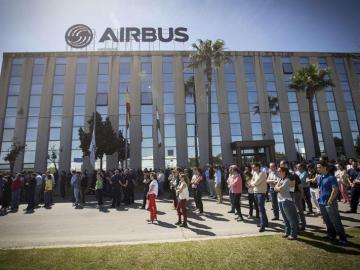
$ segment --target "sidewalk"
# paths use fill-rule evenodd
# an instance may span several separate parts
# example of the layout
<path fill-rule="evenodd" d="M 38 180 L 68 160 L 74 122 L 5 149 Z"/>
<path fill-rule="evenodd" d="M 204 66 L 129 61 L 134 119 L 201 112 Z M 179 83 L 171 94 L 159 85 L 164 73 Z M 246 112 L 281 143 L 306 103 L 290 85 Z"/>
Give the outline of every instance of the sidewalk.
<path fill-rule="evenodd" d="M 248 209 L 247 197 L 243 194 L 241 207 L 245 222 L 234 221 L 234 214 L 226 213 L 229 209 L 229 203 L 226 195 L 224 204 L 217 204 L 214 200 L 204 196 L 204 213 L 200 215 L 189 211 L 188 228 L 181 228 L 173 224 L 177 221 L 176 210 L 173 210 L 171 201 L 166 199 L 157 201 L 158 213 L 158 221 L 153 224 L 148 224 L 145 220 L 149 218 L 149 212 L 139 208 L 141 201 L 137 200 L 135 204 L 129 207 L 121 206 L 120 210 L 108 208 L 111 202 L 106 202 L 105 212 L 96 208 L 97 203 L 91 195 L 88 199 L 93 199 L 82 209 L 74 209 L 71 203 L 56 203 L 50 211 L 43 208 L 36 209 L 33 214 L 26 214 L 23 210 L 27 205 L 21 205 L 17 213 L 10 213 L 5 216 L 0 216 L 0 248 L 18 248 L 51 247 L 101 245 L 139 243 L 195 240 L 254 235 L 274 234 L 283 232 L 282 220 L 272 222 L 271 202 L 266 203 L 267 212 L 270 223 L 265 233 L 259 233 L 254 219 L 247 219 Z M 360 219 L 359 214 L 349 214 L 341 213 L 344 227 L 354 227 L 360 225 Z M 307 216 L 308 230 L 324 230 L 324 225 L 320 217 Z M 348 205 L 339 202 L 341 212 L 348 210 Z"/>

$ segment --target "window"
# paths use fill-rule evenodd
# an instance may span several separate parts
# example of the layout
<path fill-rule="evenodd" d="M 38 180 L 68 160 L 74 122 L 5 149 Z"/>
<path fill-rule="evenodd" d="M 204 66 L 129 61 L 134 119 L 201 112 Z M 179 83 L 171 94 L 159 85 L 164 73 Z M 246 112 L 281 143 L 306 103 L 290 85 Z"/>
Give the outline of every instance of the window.
<path fill-rule="evenodd" d="M 106 106 L 108 105 L 108 95 L 106 94 L 98 94 L 96 100 L 96 105 L 101 106 L 101 105 Z"/>
<path fill-rule="evenodd" d="M 63 106 L 63 96 L 61 95 L 53 95 L 52 106 Z"/>
<path fill-rule="evenodd" d="M 107 63 L 102 63 L 98 64 L 98 74 L 101 75 L 107 75 L 109 72 L 109 64 Z"/>
<path fill-rule="evenodd" d="M 291 63 L 283 63 L 282 65 L 284 75 L 285 74 L 293 74 L 293 71 Z"/>
<path fill-rule="evenodd" d="M 152 105 L 152 93 L 142 93 L 141 96 L 141 104 L 144 105 Z"/>

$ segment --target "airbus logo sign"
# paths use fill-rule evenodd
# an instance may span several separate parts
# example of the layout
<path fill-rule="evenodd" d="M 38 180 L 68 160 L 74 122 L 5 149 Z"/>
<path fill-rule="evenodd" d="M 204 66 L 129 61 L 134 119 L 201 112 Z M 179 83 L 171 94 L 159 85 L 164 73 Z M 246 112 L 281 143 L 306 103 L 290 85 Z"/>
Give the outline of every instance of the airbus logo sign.
<path fill-rule="evenodd" d="M 128 42 L 132 41 L 139 42 L 154 42 L 158 40 L 161 42 L 185 42 L 189 40 L 189 37 L 187 33 L 187 28 L 183 27 L 179 27 L 175 28 L 171 27 L 166 29 L 159 27 L 160 28 L 146 27 L 141 28 L 133 27 L 122 27 L 115 30 L 109 27 L 104 31 L 99 40 L 100 43 L 103 43 L 107 41 L 118 42 Z M 77 24 L 70 27 L 67 31 L 65 35 L 66 43 L 70 46 L 74 48 L 83 48 L 87 46 L 92 42 L 95 35 L 91 29 L 87 26 L 83 24 Z"/>
<path fill-rule="evenodd" d="M 66 31 L 65 38 L 67 44 L 72 47 L 75 48 L 82 48 L 87 46 L 92 42 L 93 38 L 93 33 L 91 29 L 87 26 L 82 24 L 77 24 L 72 26 Z"/>

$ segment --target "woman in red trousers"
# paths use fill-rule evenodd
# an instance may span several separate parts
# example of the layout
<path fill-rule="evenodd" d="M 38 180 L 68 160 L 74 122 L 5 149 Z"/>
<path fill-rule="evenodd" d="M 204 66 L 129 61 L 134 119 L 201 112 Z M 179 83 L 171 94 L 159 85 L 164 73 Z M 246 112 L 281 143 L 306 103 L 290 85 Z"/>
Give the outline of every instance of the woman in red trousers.
<path fill-rule="evenodd" d="M 149 200 L 148 207 L 150 211 L 150 219 L 146 221 L 153 223 L 154 220 L 157 220 L 157 215 L 156 200 L 158 193 L 158 184 L 155 173 L 152 173 L 150 174 L 151 182 L 149 186 L 149 190 L 147 194 L 148 202 Z"/>

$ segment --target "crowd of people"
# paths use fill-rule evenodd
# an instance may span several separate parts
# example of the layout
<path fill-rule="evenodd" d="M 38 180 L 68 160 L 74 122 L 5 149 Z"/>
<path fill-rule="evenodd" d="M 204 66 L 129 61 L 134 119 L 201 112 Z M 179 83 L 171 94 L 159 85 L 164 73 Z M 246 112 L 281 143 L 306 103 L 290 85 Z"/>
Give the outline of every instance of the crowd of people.
<path fill-rule="evenodd" d="M 111 198 L 111 208 L 119 208 L 122 204 L 129 205 L 135 203 L 135 189 L 143 188 L 141 208 L 149 210 L 150 215 L 147 221 L 151 223 L 157 220 L 157 213 L 156 200 L 166 195 L 168 191 L 173 203 L 173 208 L 177 210 L 178 220 L 175 224 L 187 228 L 187 213 L 189 205 L 190 194 L 194 197 L 195 206 L 192 211 L 200 215 L 204 212 L 202 198 L 203 194 L 207 194 L 219 204 L 223 203 L 223 196 L 228 194 L 231 207 L 228 212 L 234 214 L 236 220 L 240 222 L 244 220 L 241 208 L 241 198 L 243 194 L 247 194 L 249 212 L 246 218 L 258 220 L 259 233 L 265 231 L 269 224 L 265 206 L 266 201 L 271 202 L 273 216 L 271 220 L 279 220 L 280 214 L 284 223 L 284 237 L 290 240 L 296 239 L 299 233 L 307 228 L 306 215 L 320 216 L 327 228 L 327 238 L 334 241 L 338 235 L 338 244 L 346 244 L 347 240 L 338 210 L 338 201 L 343 200 L 343 203 L 350 205 L 348 213 L 357 213 L 360 191 L 360 167 L 357 161 L 353 159 L 346 161 L 330 161 L 325 157 L 321 157 L 318 162 L 303 162 L 291 165 L 284 159 L 278 164 L 273 162 L 267 165 L 255 162 L 242 168 L 234 165 L 228 167 L 216 166 L 207 166 L 203 168 L 176 168 L 156 171 L 148 170 L 129 170 L 95 171 L 90 177 L 87 172 L 71 171 L 71 173 L 62 172 L 61 174 L 48 172 L 42 173 L 18 173 L 13 176 L 9 174 L 0 174 L 0 191 L 1 215 L 18 211 L 20 201 L 27 202 L 26 212 L 32 212 L 42 204 L 46 209 L 50 209 L 54 203 L 53 192 L 58 189 L 61 199 L 66 200 L 66 193 L 70 191 L 74 208 L 82 208 L 86 202 L 86 196 L 92 194 L 96 195 L 98 208 L 102 209 L 104 205 L 104 196 Z"/>

